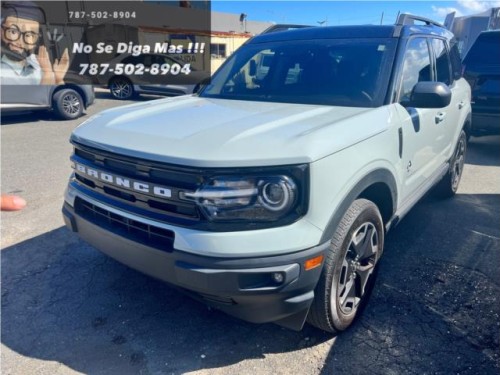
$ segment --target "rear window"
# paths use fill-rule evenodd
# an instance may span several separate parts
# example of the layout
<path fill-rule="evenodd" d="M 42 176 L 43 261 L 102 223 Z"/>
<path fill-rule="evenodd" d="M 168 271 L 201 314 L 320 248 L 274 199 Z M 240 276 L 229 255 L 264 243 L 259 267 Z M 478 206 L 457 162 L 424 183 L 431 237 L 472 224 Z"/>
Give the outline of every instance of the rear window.
<path fill-rule="evenodd" d="M 465 64 L 477 63 L 486 64 L 500 64 L 500 32 L 482 32 L 479 36 L 467 54 L 464 60 Z"/>

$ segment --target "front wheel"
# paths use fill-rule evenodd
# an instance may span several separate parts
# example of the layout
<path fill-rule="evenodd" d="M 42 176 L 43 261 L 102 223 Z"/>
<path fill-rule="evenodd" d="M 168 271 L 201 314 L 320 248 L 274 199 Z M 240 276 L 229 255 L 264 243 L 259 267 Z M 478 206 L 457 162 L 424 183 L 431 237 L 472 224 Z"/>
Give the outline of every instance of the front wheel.
<path fill-rule="evenodd" d="M 379 210 L 374 203 L 365 199 L 358 199 L 353 202 L 345 214 L 336 230 L 327 253 L 323 271 L 315 291 L 315 297 L 307 319 L 309 323 L 323 330 L 330 332 L 343 331 L 351 325 L 360 309 L 369 297 L 374 282 L 376 266 L 383 251 L 384 239 L 384 226 Z"/>

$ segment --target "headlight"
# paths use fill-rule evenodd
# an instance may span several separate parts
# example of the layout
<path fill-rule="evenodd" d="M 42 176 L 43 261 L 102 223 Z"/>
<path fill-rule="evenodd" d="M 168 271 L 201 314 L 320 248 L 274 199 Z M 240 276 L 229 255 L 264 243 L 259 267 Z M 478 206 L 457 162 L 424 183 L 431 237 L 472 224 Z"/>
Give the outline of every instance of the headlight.
<path fill-rule="evenodd" d="M 258 200 L 261 205 L 269 211 L 278 212 L 286 212 L 294 204 L 296 192 L 297 189 L 295 183 L 290 179 L 284 176 L 280 176 L 273 178 L 263 179 L 259 181 L 259 193 Z"/>
<path fill-rule="evenodd" d="M 235 221 L 266 222 L 278 220 L 290 215 L 297 216 L 303 211 L 300 206 L 299 189 L 293 178 L 285 175 L 275 175 L 273 176 L 254 176 L 250 177 L 228 176 L 217 176 L 211 178 L 195 192 L 185 192 L 183 197 L 195 201 L 210 221 Z"/>

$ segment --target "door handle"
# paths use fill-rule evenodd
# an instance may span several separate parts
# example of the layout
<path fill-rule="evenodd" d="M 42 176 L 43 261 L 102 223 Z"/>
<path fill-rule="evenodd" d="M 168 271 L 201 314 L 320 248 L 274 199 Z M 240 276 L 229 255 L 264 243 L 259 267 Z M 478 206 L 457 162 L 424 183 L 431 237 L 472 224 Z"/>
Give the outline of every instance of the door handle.
<path fill-rule="evenodd" d="M 441 123 L 443 120 L 444 122 L 445 116 L 446 118 L 446 113 L 442 112 L 438 113 L 435 117 L 435 120 L 436 124 Z"/>
<path fill-rule="evenodd" d="M 462 109 L 465 105 L 465 101 L 460 101 L 462 102 L 458 103 L 458 109 Z"/>

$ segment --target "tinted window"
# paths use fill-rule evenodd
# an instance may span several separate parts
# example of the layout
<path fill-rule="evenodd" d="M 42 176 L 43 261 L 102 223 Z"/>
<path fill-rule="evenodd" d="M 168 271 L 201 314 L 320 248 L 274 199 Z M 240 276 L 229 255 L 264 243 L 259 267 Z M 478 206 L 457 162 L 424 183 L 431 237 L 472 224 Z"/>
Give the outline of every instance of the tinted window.
<path fill-rule="evenodd" d="M 479 91 L 480 89 L 481 94 L 486 95 L 492 96 L 495 95 L 498 97 L 500 94 L 500 79 L 489 79 L 484 81 L 482 80 L 479 81 L 478 85 Z"/>
<path fill-rule="evenodd" d="M 462 64 L 459 51 L 458 44 L 456 41 L 456 39 L 452 39 L 450 45 L 450 57 L 452 68 L 452 79 L 455 80 L 461 78 L 463 69 L 462 68 Z"/>
<path fill-rule="evenodd" d="M 450 62 L 449 57 L 444 41 L 440 39 L 433 38 L 431 43 L 433 48 L 436 61 L 436 75 L 437 73 L 436 81 L 446 83 L 444 84 L 450 85 L 451 81 L 450 76 Z"/>
<path fill-rule="evenodd" d="M 122 63 L 127 64 L 136 64 L 143 63 L 143 56 L 130 56 L 122 60 Z"/>
<path fill-rule="evenodd" d="M 135 65 L 142 64 L 146 66 L 151 66 L 152 62 L 152 55 L 141 55 L 139 56 L 130 56 L 122 60 L 123 65 L 124 64 L 133 64 Z"/>
<path fill-rule="evenodd" d="M 464 60 L 465 64 L 475 63 L 490 64 L 500 64 L 500 32 L 482 32 L 479 36 L 471 48 Z"/>
<path fill-rule="evenodd" d="M 169 57 L 164 55 L 154 55 L 152 58 L 152 63 L 159 64 L 159 65 L 168 64 L 172 64 L 176 63 L 176 61 Z"/>
<path fill-rule="evenodd" d="M 212 78 L 211 84 L 207 86 L 200 96 L 217 98 L 311 104 L 369 107 L 382 105 L 387 89 L 395 51 L 395 39 L 330 39 L 328 40 L 309 40 L 248 44 L 239 49 Z"/>
<path fill-rule="evenodd" d="M 401 102 L 409 101 L 413 89 L 416 83 L 424 81 L 432 81 L 431 61 L 427 42 L 425 38 L 413 38 L 408 43 L 404 58 L 403 69 L 401 95 Z"/>

